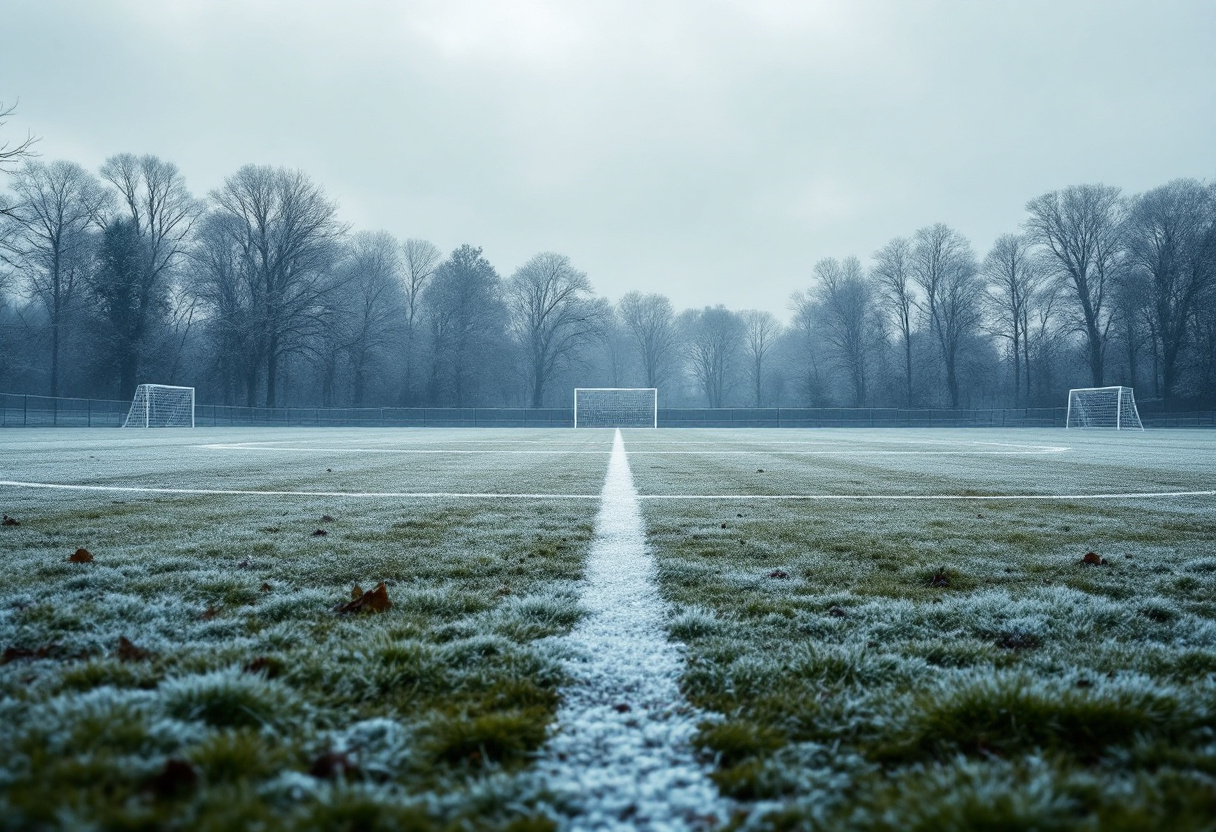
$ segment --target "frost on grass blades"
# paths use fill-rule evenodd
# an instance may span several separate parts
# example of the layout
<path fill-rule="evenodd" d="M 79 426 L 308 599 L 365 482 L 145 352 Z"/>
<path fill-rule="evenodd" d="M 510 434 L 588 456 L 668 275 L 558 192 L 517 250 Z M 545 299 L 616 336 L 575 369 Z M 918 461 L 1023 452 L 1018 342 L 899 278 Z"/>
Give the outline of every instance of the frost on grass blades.
<path fill-rule="evenodd" d="M 642 517 L 619 429 L 615 437 L 585 576 L 583 603 L 590 612 L 567 638 L 576 654 L 566 667 L 574 682 L 565 688 L 554 729 L 538 766 L 543 783 L 570 815 L 570 830 L 636 829 L 657 830 L 702 828 L 726 819 L 725 807 L 703 765 L 694 757 L 691 741 L 705 716 L 683 702 L 678 685 L 684 667 L 681 653 L 666 637 L 666 609 L 654 583 L 656 567 L 647 551 Z"/>

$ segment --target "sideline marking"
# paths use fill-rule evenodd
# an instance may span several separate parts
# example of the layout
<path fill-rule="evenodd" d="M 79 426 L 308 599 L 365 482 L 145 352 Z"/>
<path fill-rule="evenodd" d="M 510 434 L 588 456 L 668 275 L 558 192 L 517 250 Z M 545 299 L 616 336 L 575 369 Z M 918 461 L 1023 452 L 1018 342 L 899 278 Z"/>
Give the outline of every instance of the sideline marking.
<path fill-rule="evenodd" d="M 600 494 L 492 492 L 385 492 L 303 491 L 242 489 L 216 489 L 70 484 L 0 480 L 0 487 L 80 491 L 160 494 L 364 498 L 492 499 L 581 500 L 600 500 Z M 918 495 L 907 494 L 637 494 L 637 500 L 719 500 L 810 501 L 833 500 L 885 501 L 1017 500 L 1030 501 L 1128 499 L 1141 499 L 1216 496 L 1216 490 L 1175 491 L 1080 494 L 1001 494 L 979 495 L 941 494 Z"/>
<path fill-rule="evenodd" d="M 726 822 L 729 808 L 709 776 L 710 767 L 697 759 L 691 741 L 707 715 L 687 704 L 678 687 L 685 666 L 679 647 L 667 638 L 667 608 L 655 585 L 656 565 L 646 546 L 645 528 L 620 431 L 616 431 L 582 586 L 581 603 L 590 611 L 562 641 L 574 648 L 576 655 L 564 662 L 573 683 L 561 689 L 562 701 L 535 771 L 546 789 L 558 796 L 558 810 L 574 810 L 565 819 L 569 830 L 691 830 Z"/>
<path fill-rule="evenodd" d="M 675 455 L 705 455 L 718 456 L 766 454 L 772 456 L 913 456 L 1039 455 L 1065 453 L 1073 449 L 1062 446 L 1022 446 L 999 443 L 981 443 L 985 445 L 1010 448 L 1015 450 L 939 450 L 841 449 L 791 450 L 777 448 L 727 450 L 710 448 L 702 450 L 633 450 L 634 455 L 670 456 Z M 318 447 L 272 446 L 255 443 L 214 443 L 194 446 L 206 450 L 236 450 L 258 452 L 324 453 L 436 455 L 609 455 L 612 451 L 601 449 L 481 449 L 413 448 Z"/>

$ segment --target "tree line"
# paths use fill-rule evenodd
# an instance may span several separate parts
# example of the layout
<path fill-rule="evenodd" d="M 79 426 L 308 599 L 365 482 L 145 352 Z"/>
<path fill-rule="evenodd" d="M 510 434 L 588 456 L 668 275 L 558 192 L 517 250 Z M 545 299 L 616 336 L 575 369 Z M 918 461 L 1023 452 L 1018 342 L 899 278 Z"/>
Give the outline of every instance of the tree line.
<path fill-rule="evenodd" d="M 939 222 L 891 240 L 869 256 L 826 257 L 812 264 L 783 321 L 770 312 L 709 306 L 678 311 L 662 293 L 630 292 L 614 304 L 596 295 L 590 279 L 565 253 L 540 252 L 504 276 L 477 245 L 464 244 L 447 253 L 427 240 L 351 229 L 323 188 L 302 171 L 246 164 L 205 197 L 192 194 L 176 165 L 152 155 L 117 154 L 93 172 L 74 162 L 35 158 L 28 141 L 0 148 L 7 189 L 0 197 L 0 391 L 127 399 L 141 382 L 192 385 L 200 402 L 274 406 L 566 406 L 574 386 L 658 386 L 664 406 L 869 406 L 924 407 L 1059 406 L 1069 386 L 1136 386 L 1138 398 L 1210 406 L 1216 398 L 1216 187 L 1191 179 L 1175 180 L 1137 195 L 1099 184 L 1069 186 L 1028 200 L 1023 225 L 1000 237 L 981 258 L 960 232 Z"/>

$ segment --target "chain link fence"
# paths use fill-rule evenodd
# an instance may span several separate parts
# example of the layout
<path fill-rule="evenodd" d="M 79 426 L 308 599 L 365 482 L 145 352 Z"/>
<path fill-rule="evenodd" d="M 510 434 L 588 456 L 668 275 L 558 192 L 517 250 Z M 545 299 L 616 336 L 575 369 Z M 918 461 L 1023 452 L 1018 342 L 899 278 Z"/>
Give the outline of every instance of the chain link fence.
<path fill-rule="evenodd" d="M 953 409 L 844 408 L 659 408 L 659 427 L 990 427 L 1064 427 L 1065 407 L 1051 408 Z M 400 427 L 573 427 L 573 413 L 571 408 L 278 408 L 196 405 L 195 426 Z M 130 406 L 130 402 L 0 393 L 0 427 L 121 427 Z M 1146 428 L 1216 427 L 1216 411 L 1140 413 Z"/>

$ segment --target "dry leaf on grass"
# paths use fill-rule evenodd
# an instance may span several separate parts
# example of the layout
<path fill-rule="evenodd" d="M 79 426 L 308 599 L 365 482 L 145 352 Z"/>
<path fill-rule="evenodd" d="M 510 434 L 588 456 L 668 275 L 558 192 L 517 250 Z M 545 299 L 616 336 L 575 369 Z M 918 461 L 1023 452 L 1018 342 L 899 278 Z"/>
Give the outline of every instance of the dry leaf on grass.
<path fill-rule="evenodd" d="M 243 671 L 252 674 L 260 674 L 264 675 L 268 678 L 273 678 L 278 675 L 282 669 L 282 665 L 278 660 L 263 656 L 257 656 L 243 666 Z"/>
<path fill-rule="evenodd" d="M 789 573 L 784 570 L 780 569 L 775 569 L 770 572 L 767 577 L 775 579 L 787 579 L 790 577 Z"/>
<path fill-rule="evenodd" d="M 0 525 L 7 526 L 19 526 L 20 522 L 14 518 L 7 515 L 2 515 L 2 520 L 0 520 Z"/>
<path fill-rule="evenodd" d="M 386 585 L 382 580 L 373 590 L 359 593 L 360 588 L 356 585 L 352 593 L 352 601 L 339 606 L 334 610 L 339 614 L 347 614 L 359 612 L 382 612 L 390 608 L 392 604 L 388 597 Z"/>
<path fill-rule="evenodd" d="M 37 648 L 7 647 L 0 656 L 0 666 L 11 662 L 22 659 L 42 659 L 50 657 L 52 651 L 58 647 L 57 643 L 53 642 Z"/>
<path fill-rule="evenodd" d="M 1104 566 L 1109 565 L 1107 560 L 1099 555 L 1095 552 L 1089 551 L 1081 558 L 1081 563 L 1089 565 L 1099 565 Z"/>
<path fill-rule="evenodd" d="M 335 780 L 357 770 L 356 765 L 347 754 L 331 751 L 321 755 L 314 760 L 309 770 L 309 774 L 313 777 L 318 779 Z"/>
<path fill-rule="evenodd" d="M 120 636 L 118 644 L 115 653 L 116 657 L 122 661 L 138 661 L 148 659 L 152 655 L 151 651 L 137 646 L 124 636 Z"/>
<path fill-rule="evenodd" d="M 67 560 L 74 563 L 84 563 L 93 562 L 94 559 L 92 554 L 85 548 L 78 548 Z"/>
<path fill-rule="evenodd" d="M 272 586 L 267 582 L 263 582 L 260 587 L 260 591 L 264 593 L 272 591 Z"/>
<path fill-rule="evenodd" d="M 187 761 L 170 757 L 166 762 L 164 768 L 146 781 L 146 788 L 156 796 L 162 798 L 171 798 L 190 791 L 196 786 L 199 780 L 199 775 L 192 765 Z"/>
<path fill-rule="evenodd" d="M 217 616 L 219 611 L 213 604 L 209 604 L 207 608 L 198 616 L 199 620 L 208 621 L 213 620 Z"/>

